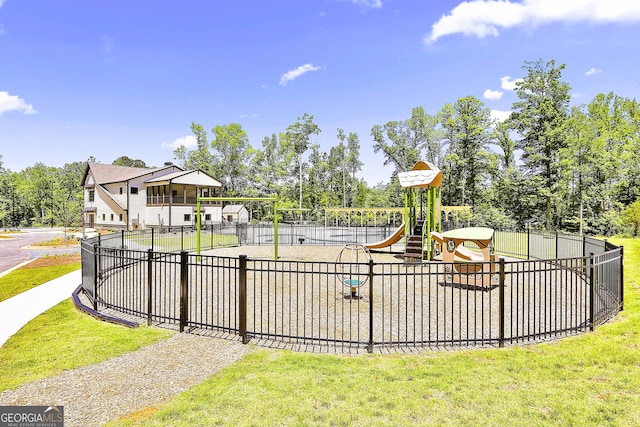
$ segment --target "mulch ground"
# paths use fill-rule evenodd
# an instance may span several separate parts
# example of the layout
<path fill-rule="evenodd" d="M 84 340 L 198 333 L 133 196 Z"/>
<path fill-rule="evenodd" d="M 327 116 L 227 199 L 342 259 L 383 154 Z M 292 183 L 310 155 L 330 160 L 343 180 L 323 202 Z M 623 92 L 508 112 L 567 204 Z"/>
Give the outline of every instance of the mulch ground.
<path fill-rule="evenodd" d="M 36 259 L 21 268 L 24 269 L 33 268 L 48 267 L 65 265 L 77 263 L 81 262 L 80 253 L 76 254 L 66 255 L 61 255 L 42 257 Z"/>

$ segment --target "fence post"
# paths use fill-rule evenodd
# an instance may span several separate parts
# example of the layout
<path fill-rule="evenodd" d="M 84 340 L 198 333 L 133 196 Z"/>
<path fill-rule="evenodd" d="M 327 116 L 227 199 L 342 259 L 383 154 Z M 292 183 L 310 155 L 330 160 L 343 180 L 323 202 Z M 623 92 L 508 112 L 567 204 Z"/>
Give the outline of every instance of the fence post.
<path fill-rule="evenodd" d="M 184 251 L 184 226 L 181 226 L 180 229 L 181 233 L 181 239 L 180 237 L 181 243 L 181 251 Z"/>
<path fill-rule="evenodd" d="M 247 344 L 249 341 L 247 337 L 247 287 L 247 276 L 246 272 L 247 262 L 247 255 L 239 255 L 239 262 L 239 303 L 238 311 L 239 315 L 239 333 L 243 344 Z"/>
<path fill-rule="evenodd" d="M 624 268 L 623 270 L 624 264 L 624 247 L 620 246 L 620 280 L 619 284 L 620 288 L 620 311 L 624 311 Z"/>
<path fill-rule="evenodd" d="M 180 256 L 180 291 L 180 322 L 179 328 L 180 332 L 183 332 L 188 320 L 188 256 L 188 252 L 184 251 L 181 251 Z"/>
<path fill-rule="evenodd" d="M 98 261 L 99 259 L 97 254 L 99 246 L 98 244 L 93 244 L 93 263 L 94 267 L 93 276 L 93 309 L 97 311 L 98 309 L 97 303 L 98 299 L 98 284 L 99 266 Z"/>
<path fill-rule="evenodd" d="M 125 249 L 125 243 L 124 245 L 125 239 L 125 230 L 121 230 L 121 245 L 120 249 Z"/>
<path fill-rule="evenodd" d="M 371 258 L 369 261 L 369 270 L 368 274 L 369 286 L 369 338 L 367 348 L 368 353 L 373 353 L 373 343 L 374 339 L 373 335 L 374 327 L 373 323 L 374 315 L 373 311 L 374 303 L 373 289 L 374 291 L 373 280 L 374 275 L 373 270 L 374 266 L 374 262 Z"/>
<path fill-rule="evenodd" d="M 594 254 L 590 253 L 588 260 L 589 281 L 590 297 L 589 303 L 590 311 L 589 317 L 590 321 L 590 329 L 591 331 L 595 330 L 595 270 L 593 258 Z"/>
<path fill-rule="evenodd" d="M 154 243 L 155 235 L 154 228 L 151 228 L 151 250 L 155 249 L 154 248 Z"/>
<path fill-rule="evenodd" d="M 527 226 L 527 260 L 530 260 L 530 226 Z"/>
<path fill-rule="evenodd" d="M 558 230 L 556 230 L 555 233 L 555 251 L 554 258 L 559 258 L 558 253 L 558 243 L 559 239 Z"/>
<path fill-rule="evenodd" d="M 147 303 L 147 323 L 150 327 L 152 324 L 152 281 L 153 267 L 152 263 L 153 257 L 153 250 L 149 249 L 147 252 L 147 296 L 148 294 Z"/>
<path fill-rule="evenodd" d="M 505 323 L 505 261 L 504 257 L 500 257 L 499 260 L 499 326 L 499 346 L 500 348 L 504 347 Z"/>

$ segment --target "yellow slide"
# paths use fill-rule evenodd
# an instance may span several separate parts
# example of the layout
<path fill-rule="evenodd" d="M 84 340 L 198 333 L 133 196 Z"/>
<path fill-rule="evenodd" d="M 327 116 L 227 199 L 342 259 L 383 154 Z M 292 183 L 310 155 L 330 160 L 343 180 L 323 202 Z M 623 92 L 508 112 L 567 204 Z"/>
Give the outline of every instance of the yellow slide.
<path fill-rule="evenodd" d="M 384 240 L 378 242 L 372 243 L 365 243 L 364 246 L 369 249 L 375 249 L 388 247 L 397 242 L 404 236 L 405 226 L 403 222 L 394 232 L 391 236 Z"/>

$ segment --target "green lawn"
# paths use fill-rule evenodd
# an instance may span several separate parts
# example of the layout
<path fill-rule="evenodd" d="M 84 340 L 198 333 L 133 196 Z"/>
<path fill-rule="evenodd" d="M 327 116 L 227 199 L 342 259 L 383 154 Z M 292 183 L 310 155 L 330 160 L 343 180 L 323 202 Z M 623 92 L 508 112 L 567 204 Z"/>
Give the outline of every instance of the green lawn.
<path fill-rule="evenodd" d="M 594 332 L 550 343 L 503 349 L 475 350 L 410 354 L 353 356 L 304 354 L 285 351 L 260 349 L 164 405 L 149 408 L 116 421 L 110 425 L 163 425 L 181 426 L 204 425 L 405 425 L 429 424 L 438 425 L 540 425 L 602 425 L 623 426 L 640 425 L 640 239 L 617 239 L 615 243 L 625 245 L 625 310 L 612 323 L 602 326 Z"/>
<path fill-rule="evenodd" d="M 0 278 L 0 302 L 48 281 L 64 275 L 80 268 L 80 262 L 75 263 L 49 267 L 25 268 L 15 270 L 5 276 Z"/>
<path fill-rule="evenodd" d="M 67 299 L 31 321 L 0 348 L 0 392 L 40 378 L 54 376 L 61 373 L 65 370 L 100 362 L 119 355 L 136 350 L 171 335 L 171 331 L 143 326 L 139 328 L 131 329 L 97 320 L 78 311 L 75 307 L 71 299 Z"/>
<path fill-rule="evenodd" d="M 67 299 L 34 319 L 8 340 L 0 349 L 0 392 L 37 379 L 57 375 L 64 370 L 99 362 L 135 350 L 169 336 L 173 333 L 167 330 L 144 327 L 131 329 L 99 321 L 76 310 L 71 299 Z M 79 268 L 79 263 L 65 265 L 18 269 L 0 279 L 0 299 L 6 299 L 18 293 Z"/>
<path fill-rule="evenodd" d="M 171 252 L 182 250 L 195 250 L 197 247 L 197 233 L 187 233 L 182 236 L 179 232 L 175 233 L 155 233 L 153 240 L 154 251 Z M 201 235 L 201 248 L 210 248 L 234 246 L 238 244 L 238 239 L 236 235 L 225 234 L 207 233 L 203 232 Z M 152 239 L 150 234 L 135 236 L 128 236 L 125 242 L 125 246 L 129 246 L 134 245 L 134 249 L 140 247 L 150 248 L 152 243 Z"/>

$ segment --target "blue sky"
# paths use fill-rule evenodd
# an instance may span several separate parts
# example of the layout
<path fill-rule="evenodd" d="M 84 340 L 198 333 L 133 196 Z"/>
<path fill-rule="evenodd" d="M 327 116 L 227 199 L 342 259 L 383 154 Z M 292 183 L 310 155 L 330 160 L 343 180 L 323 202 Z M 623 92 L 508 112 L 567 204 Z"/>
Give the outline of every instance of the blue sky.
<path fill-rule="evenodd" d="M 422 106 L 433 115 L 446 103 L 471 94 L 482 100 L 498 119 L 505 116 L 516 99 L 512 82 L 524 75 L 523 61 L 550 60 L 566 64 L 562 78 L 571 85 L 574 105 L 589 103 L 597 93 L 613 92 L 621 96 L 640 99 L 640 0 L 547 0 L 461 1 L 374 0 L 172 1 L 0 0 L 0 154 L 6 168 L 17 171 L 38 162 L 57 167 L 93 156 L 105 164 L 122 155 L 141 159 L 151 166 L 172 160 L 175 144 L 191 142 L 190 123 L 197 122 L 209 131 L 216 125 L 240 122 L 257 149 L 264 137 L 284 130 L 304 113 L 312 114 L 323 132 L 312 140 L 326 150 L 336 143 L 336 128 L 359 133 L 364 168 L 360 175 L 371 184 L 388 180 L 391 170 L 382 167 L 383 155 L 372 153 L 371 126 L 409 118 L 413 107 Z"/>

